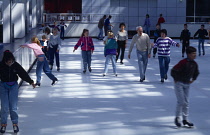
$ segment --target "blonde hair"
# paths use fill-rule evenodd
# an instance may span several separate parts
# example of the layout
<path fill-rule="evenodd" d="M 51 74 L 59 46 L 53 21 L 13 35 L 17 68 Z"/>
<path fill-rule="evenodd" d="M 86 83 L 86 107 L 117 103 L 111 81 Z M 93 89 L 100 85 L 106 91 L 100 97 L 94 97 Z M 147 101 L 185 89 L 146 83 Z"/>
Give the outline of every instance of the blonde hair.
<path fill-rule="evenodd" d="M 111 31 L 109 31 L 108 34 L 108 38 L 112 38 L 114 35 L 115 34 Z"/>
<path fill-rule="evenodd" d="M 37 37 L 32 37 L 31 40 L 32 43 L 36 43 L 37 44 L 40 46 L 41 46 L 41 44 Z"/>

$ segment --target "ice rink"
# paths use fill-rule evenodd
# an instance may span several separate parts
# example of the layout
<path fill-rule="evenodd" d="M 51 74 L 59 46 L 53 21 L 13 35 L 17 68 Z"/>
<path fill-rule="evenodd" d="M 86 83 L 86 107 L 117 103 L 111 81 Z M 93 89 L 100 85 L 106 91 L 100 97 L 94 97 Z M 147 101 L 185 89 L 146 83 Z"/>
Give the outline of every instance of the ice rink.
<path fill-rule="evenodd" d="M 43 72 L 41 87 L 33 89 L 25 81 L 20 88 L 19 103 L 19 121 L 20 135 L 210 135 L 210 76 L 209 72 L 210 66 L 210 44 L 205 43 L 206 56 L 197 56 L 196 62 L 199 66 L 200 74 L 195 82 L 191 85 L 190 92 L 190 113 L 189 120 L 195 124 L 195 128 L 184 128 L 176 129 L 174 123 L 176 100 L 173 84 L 173 80 L 170 74 L 171 68 L 182 59 L 181 54 L 181 47 L 171 47 L 171 61 L 167 79 L 164 84 L 160 83 L 159 65 L 157 57 L 149 59 L 148 66 L 146 73 L 146 80 L 142 83 L 139 82 L 139 72 L 135 47 L 132 52 L 131 59 L 127 59 L 129 46 L 131 39 L 129 39 L 125 54 L 124 64 L 117 63 L 117 69 L 118 75 L 116 78 L 113 73 L 111 63 L 109 67 L 108 76 L 102 77 L 104 66 L 105 58 L 103 54 L 103 42 L 94 39 L 95 50 L 92 56 L 92 73 L 87 72 L 86 74 L 82 74 L 82 60 L 80 48 L 73 54 L 73 47 L 76 43 L 78 39 L 65 39 L 62 43 L 62 48 L 60 53 L 61 69 L 60 73 L 56 71 L 56 66 L 54 66 L 53 73 L 59 80 L 55 86 L 51 86 L 51 82 Z M 8 118 L 8 126 L 5 135 L 9 135 L 13 133 L 11 121 Z M 36 64 L 30 72 L 31 77 L 36 80 L 35 70 Z M 198 40 L 191 40 L 191 45 L 197 48 Z"/>

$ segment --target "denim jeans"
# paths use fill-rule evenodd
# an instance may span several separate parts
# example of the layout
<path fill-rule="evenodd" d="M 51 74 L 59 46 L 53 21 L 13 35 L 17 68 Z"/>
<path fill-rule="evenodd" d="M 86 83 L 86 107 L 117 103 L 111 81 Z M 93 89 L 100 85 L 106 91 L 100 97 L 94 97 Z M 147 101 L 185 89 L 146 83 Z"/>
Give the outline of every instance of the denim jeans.
<path fill-rule="evenodd" d="M 18 115 L 17 111 L 18 95 L 18 84 L 16 81 L 14 85 L 10 86 L 6 85 L 5 83 L 0 81 L 0 89 L 1 105 L 1 124 L 7 124 L 8 113 L 9 114 L 10 112 L 10 117 L 13 124 L 18 124 Z"/>
<path fill-rule="evenodd" d="M 137 52 L 138 63 L 140 76 L 140 79 L 144 79 L 147 66 L 148 62 L 148 52 L 146 51 L 141 51 L 137 50 L 136 52 Z"/>
<path fill-rule="evenodd" d="M 104 73 L 105 75 L 108 71 L 108 67 L 110 60 L 112 61 L 113 73 L 116 74 L 117 73 L 116 70 L 116 63 L 115 58 L 116 60 L 116 55 L 107 55 L 106 58 L 105 64 Z"/>
<path fill-rule="evenodd" d="M 145 26 L 145 33 L 149 34 L 147 35 L 150 36 L 150 27 L 149 26 Z"/>
<path fill-rule="evenodd" d="M 41 79 L 41 75 L 42 71 L 43 70 L 46 75 L 52 80 L 56 80 L 57 78 L 53 75 L 51 69 L 50 71 L 49 65 L 45 57 L 45 55 L 39 55 L 37 59 L 36 75 L 37 77 L 37 83 L 40 83 Z"/>
<path fill-rule="evenodd" d="M 166 76 L 169 68 L 170 59 L 170 56 L 158 56 L 159 62 L 160 73 L 161 79 L 164 79 L 165 78 L 165 74 Z"/>
<path fill-rule="evenodd" d="M 199 38 L 198 51 L 200 56 L 201 54 L 201 48 L 200 50 L 202 44 L 203 55 L 204 53 L 205 55 L 204 43 L 205 39 L 203 39 Z"/>
<path fill-rule="evenodd" d="M 60 38 L 63 39 L 64 39 L 64 27 L 61 27 L 60 34 Z"/>
<path fill-rule="evenodd" d="M 84 70 L 88 69 L 87 68 L 88 65 L 88 68 L 91 67 L 91 54 L 92 56 L 91 51 L 82 51 L 83 65 Z"/>
<path fill-rule="evenodd" d="M 182 115 L 183 119 L 183 120 L 187 120 L 189 107 L 189 90 L 190 84 L 185 84 L 181 82 L 176 82 L 174 85 L 176 97 L 177 97 L 176 115 L 176 117 L 178 117 Z"/>
<path fill-rule="evenodd" d="M 56 62 L 56 66 L 59 67 L 60 67 L 59 53 L 58 51 L 57 53 L 57 48 L 59 47 L 52 47 L 54 48 L 49 48 L 48 53 L 49 51 L 49 56 L 48 54 L 49 58 L 49 65 L 52 65 L 53 67 L 54 61 L 54 57 L 55 55 Z"/>
<path fill-rule="evenodd" d="M 99 30 L 98 39 L 103 39 L 103 28 L 100 29 L 99 27 Z"/>

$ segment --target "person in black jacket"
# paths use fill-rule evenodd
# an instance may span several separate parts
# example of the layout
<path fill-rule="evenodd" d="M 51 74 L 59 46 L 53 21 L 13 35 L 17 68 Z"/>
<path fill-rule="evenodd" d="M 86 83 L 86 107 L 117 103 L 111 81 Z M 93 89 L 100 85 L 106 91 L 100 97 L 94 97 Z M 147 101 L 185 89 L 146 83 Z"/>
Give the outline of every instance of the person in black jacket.
<path fill-rule="evenodd" d="M 189 90 L 190 84 L 194 82 L 199 74 L 198 65 L 194 60 L 196 57 L 196 48 L 189 46 L 186 50 L 187 56 L 188 57 L 182 60 L 172 68 L 171 72 L 171 76 L 173 77 L 175 85 L 174 83 L 174 86 L 175 92 L 177 99 L 176 114 L 175 121 L 174 121 L 176 126 L 181 127 L 180 118 L 181 114 L 183 118 L 182 124 L 191 127 L 195 125 L 187 120 L 188 116 L 189 112 L 188 113 L 189 107 Z"/>
<path fill-rule="evenodd" d="M 198 46 L 199 56 L 201 55 L 200 44 L 202 44 L 203 55 L 205 55 L 204 43 L 205 39 L 205 38 L 208 34 L 207 30 L 205 28 L 204 30 L 204 25 L 201 25 L 201 29 L 198 29 L 196 33 L 194 34 L 194 38 L 198 35 L 199 42 Z"/>
<path fill-rule="evenodd" d="M 161 33 L 160 24 L 156 24 L 156 30 L 154 32 L 154 43 L 156 43 L 156 41 L 160 36 L 161 38 Z M 153 48 L 153 55 L 154 59 L 157 52 L 157 48 Z"/>
<path fill-rule="evenodd" d="M 182 57 L 184 57 L 184 54 L 186 49 L 189 45 L 190 37 L 190 33 L 188 29 L 187 28 L 187 24 L 184 24 L 184 31 L 183 29 L 180 36 L 180 40 L 182 43 Z"/>
<path fill-rule="evenodd" d="M 0 131 L 1 133 L 5 133 L 6 130 L 8 113 L 10 113 L 11 120 L 13 124 L 13 129 L 15 133 L 19 132 L 18 123 L 17 103 L 18 101 L 18 86 L 17 79 L 18 81 L 18 76 L 23 80 L 27 82 L 33 86 L 34 89 L 35 87 L 34 81 L 30 78 L 28 74 L 19 63 L 16 62 L 14 57 L 12 53 L 8 50 L 6 50 L 3 55 L 3 58 L 1 62 L 0 63 L 0 88 L 1 108 L 1 126 Z"/>

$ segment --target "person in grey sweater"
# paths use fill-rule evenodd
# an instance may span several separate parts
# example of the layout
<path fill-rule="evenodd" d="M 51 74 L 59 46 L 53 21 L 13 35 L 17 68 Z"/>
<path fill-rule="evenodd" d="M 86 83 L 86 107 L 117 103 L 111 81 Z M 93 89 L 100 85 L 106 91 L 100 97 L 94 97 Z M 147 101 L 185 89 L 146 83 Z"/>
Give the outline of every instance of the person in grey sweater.
<path fill-rule="evenodd" d="M 54 28 L 53 31 L 53 35 L 51 35 L 48 43 L 49 60 L 50 69 L 52 70 L 53 68 L 54 60 L 54 55 L 56 60 L 57 71 L 60 71 L 60 63 L 59 56 L 59 52 L 61 48 L 61 40 L 59 35 L 58 32 L 57 28 Z"/>
<path fill-rule="evenodd" d="M 137 28 L 136 26 L 137 34 L 133 36 L 130 46 L 129 51 L 128 57 L 129 59 L 132 57 L 130 57 L 132 50 L 134 46 L 135 43 L 136 45 L 136 51 L 138 59 L 139 68 L 140 76 L 140 82 L 143 82 L 145 79 L 145 74 L 147 66 L 148 60 L 149 57 L 150 59 L 151 49 L 150 39 L 149 36 L 145 33 L 143 33 L 143 28 L 140 26 L 138 26 Z"/>

